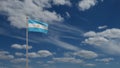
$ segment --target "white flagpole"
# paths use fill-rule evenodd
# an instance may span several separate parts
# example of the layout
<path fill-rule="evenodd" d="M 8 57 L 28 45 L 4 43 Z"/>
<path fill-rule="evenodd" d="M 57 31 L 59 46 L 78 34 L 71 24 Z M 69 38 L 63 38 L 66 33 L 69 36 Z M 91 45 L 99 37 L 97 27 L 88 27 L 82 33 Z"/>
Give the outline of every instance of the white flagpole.
<path fill-rule="evenodd" d="M 29 65 L 27 64 L 29 64 L 28 59 L 28 45 L 29 47 L 28 42 L 28 17 L 26 17 L 26 68 L 28 68 Z"/>

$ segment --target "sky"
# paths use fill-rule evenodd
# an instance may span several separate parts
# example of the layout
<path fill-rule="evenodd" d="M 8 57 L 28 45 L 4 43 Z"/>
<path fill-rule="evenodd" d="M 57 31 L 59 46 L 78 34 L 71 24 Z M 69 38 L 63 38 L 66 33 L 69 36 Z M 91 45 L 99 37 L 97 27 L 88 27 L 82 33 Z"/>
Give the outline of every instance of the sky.
<path fill-rule="evenodd" d="M 26 21 L 27 23 L 26 17 L 27 17 L 45 22 L 49 24 L 48 33 L 46 34 L 41 33 L 37 32 L 29 32 L 29 68 L 119 68 L 120 66 L 120 24 L 120 4 L 120 0 L 0 0 L 0 68 L 25 68 L 26 54 Z"/>

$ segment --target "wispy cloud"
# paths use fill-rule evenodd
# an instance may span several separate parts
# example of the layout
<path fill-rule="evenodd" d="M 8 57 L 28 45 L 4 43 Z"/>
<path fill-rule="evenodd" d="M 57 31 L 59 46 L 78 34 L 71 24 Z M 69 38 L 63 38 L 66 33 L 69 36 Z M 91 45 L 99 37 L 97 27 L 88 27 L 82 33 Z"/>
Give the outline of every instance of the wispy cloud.
<path fill-rule="evenodd" d="M 54 63 L 55 62 L 59 62 L 66 63 L 64 62 L 71 63 L 78 63 L 79 64 L 84 63 L 84 61 L 80 59 L 73 58 L 69 57 L 63 57 L 61 58 L 53 58 Z"/>
<path fill-rule="evenodd" d="M 104 29 L 108 27 L 109 26 L 103 25 L 105 26 L 99 26 L 98 29 Z"/>
<path fill-rule="evenodd" d="M 114 60 L 114 58 L 103 58 L 101 59 L 96 59 L 95 61 L 101 62 L 108 63 Z"/>
<path fill-rule="evenodd" d="M 56 45 L 69 50 L 78 51 L 80 49 L 78 47 L 65 42 L 58 40 L 60 39 L 51 38 L 52 41 L 48 41 Z"/>
<path fill-rule="evenodd" d="M 79 48 L 62 40 L 59 39 L 63 37 L 64 37 L 69 34 L 69 38 L 74 39 L 72 38 L 76 39 L 80 39 L 78 38 L 82 35 L 80 34 L 83 34 L 83 31 L 77 28 L 70 25 L 66 25 L 61 23 L 59 24 L 50 24 L 49 31 L 47 35 L 45 35 L 45 37 L 40 36 L 42 35 L 34 35 L 33 33 L 29 33 L 29 42 L 31 42 L 37 44 L 40 42 L 46 42 L 54 44 L 61 47 L 65 49 L 71 50 L 75 50 L 73 51 L 78 50 L 79 50 Z M 17 29 L 17 31 L 12 28 L 7 30 L 4 28 L 0 28 L 1 32 L 0 31 L 0 35 L 2 35 L 14 38 L 21 40 L 25 40 L 24 41 L 26 40 L 25 35 L 25 30 L 21 30 Z M 67 34 L 64 34 L 65 33 Z M 42 39 L 43 38 L 45 39 Z"/>

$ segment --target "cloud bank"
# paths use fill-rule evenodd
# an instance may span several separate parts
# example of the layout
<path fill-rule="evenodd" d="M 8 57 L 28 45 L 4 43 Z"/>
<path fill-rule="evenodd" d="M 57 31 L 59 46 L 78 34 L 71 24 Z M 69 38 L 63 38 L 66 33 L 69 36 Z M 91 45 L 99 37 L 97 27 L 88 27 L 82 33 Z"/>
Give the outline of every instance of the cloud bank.
<path fill-rule="evenodd" d="M 4 15 L 8 16 L 8 21 L 10 21 L 10 24 L 18 28 L 25 28 L 26 26 L 26 17 L 28 16 L 34 19 L 38 19 L 45 22 L 51 22 L 49 23 L 54 22 L 59 22 L 64 20 L 63 16 L 62 18 L 60 14 L 58 14 L 54 11 L 49 11 L 45 8 L 52 8 L 52 4 L 59 5 L 69 5 L 71 4 L 69 0 L 22 0 L 24 1 L 20 0 L 11 0 L 13 1 L 7 0 L 0 0 L 0 14 L 4 14 Z"/>
<path fill-rule="evenodd" d="M 120 39 L 120 29 L 116 28 L 111 28 L 113 29 L 107 29 L 101 32 L 97 32 L 91 31 L 85 33 L 84 35 L 86 38 L 84 42 L 85 43 L 96 47 L 100 49 L 106 53 L 114 55 L 119 55 L 120 53 L 120 41 L 119 43 Z"/>

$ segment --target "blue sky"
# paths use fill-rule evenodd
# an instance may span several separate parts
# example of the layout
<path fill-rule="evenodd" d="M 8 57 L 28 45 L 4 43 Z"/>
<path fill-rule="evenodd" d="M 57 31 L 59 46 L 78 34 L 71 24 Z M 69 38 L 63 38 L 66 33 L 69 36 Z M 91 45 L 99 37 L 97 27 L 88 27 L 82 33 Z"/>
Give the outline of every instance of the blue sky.
<path fill-rule="evenodd" d="M 120 18 L 120 1 L 118 0 L 11 0 L 13 1 L 7 0 L 1 0 L 0 3 L 0 46 L 0 67 L 3 68 L 18 68 L 25 67 L 25 46 L 26 38 L 25 34 L 26 30 L 26 16 L 27 16 L 32 19 L 36 19 L 45 22 L 49 24 L 49 27 L 48 34 L 44 34 L 36 32 L 29 32 L 29 67 L 32 68 L 38 67 L 38 68 L 42 67 L 43 68 L 119 68 L 120 66 L 120 41 Z"/>

